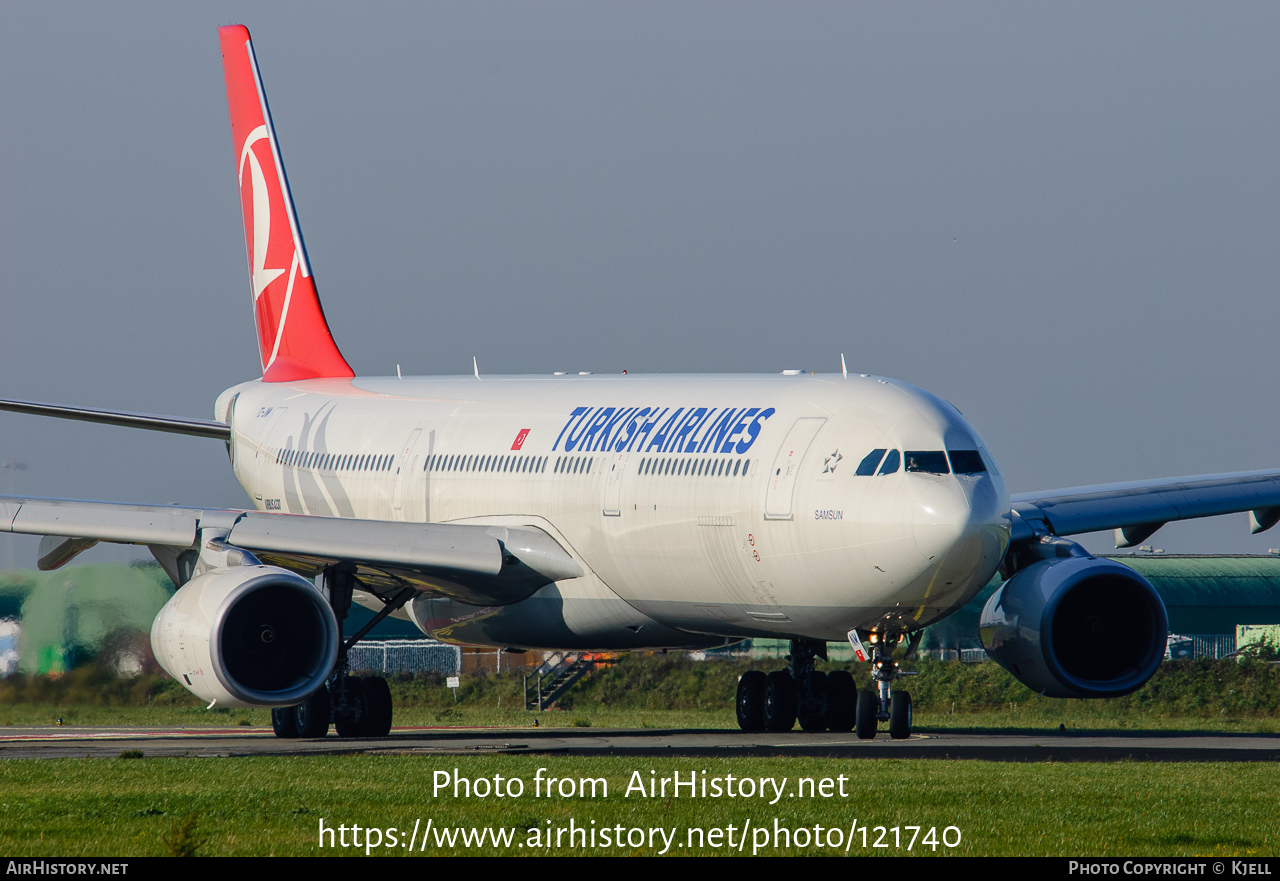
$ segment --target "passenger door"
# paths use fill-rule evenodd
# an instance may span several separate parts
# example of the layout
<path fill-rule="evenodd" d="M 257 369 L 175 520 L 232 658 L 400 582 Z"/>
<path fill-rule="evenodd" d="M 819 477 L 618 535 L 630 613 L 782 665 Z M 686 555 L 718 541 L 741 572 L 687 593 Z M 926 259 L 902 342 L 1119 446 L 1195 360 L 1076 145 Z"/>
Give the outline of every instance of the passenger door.
<path fill-rule="evenodd" d="M 827 420 L 822 417 L 799 418 L 789 431 L 775 458 L 769 477 L 765 508 L 765 520 L 791 520 L 794 485 L 804 456 L 816 435 Z"/>

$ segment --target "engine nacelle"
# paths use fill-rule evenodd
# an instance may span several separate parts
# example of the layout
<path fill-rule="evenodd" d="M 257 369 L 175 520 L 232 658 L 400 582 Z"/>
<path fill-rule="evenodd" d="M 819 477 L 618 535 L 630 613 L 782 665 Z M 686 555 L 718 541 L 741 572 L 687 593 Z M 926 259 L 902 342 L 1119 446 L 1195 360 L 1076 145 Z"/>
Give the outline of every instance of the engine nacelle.
<path fill-rule="evenodd" d="M 326 599 L 310 582 L 280 567 L 258 565 L 214 569 L 187 582 L 164 606 L 152 625 L 151 644 L 158 663 L 198 697 L 225 706 L 290 706 L 298 704 L 323 685 L 335 664 L 338 648 L 338 624 Z"/>
<path fill-rule="evenodd" d="M 1152 585 L 1130 568 L 1109 560 L 1084 555 L 1039 561 L 1018 572 L 988 599 L 980 617 L 980 634 L 986 653 L 1031 689 L 1051 697 L 1097 698 L 1122 696 L 1137 690 L 1154 675 L 1165 654 L 1168 622 L 1165 607 Z"/>

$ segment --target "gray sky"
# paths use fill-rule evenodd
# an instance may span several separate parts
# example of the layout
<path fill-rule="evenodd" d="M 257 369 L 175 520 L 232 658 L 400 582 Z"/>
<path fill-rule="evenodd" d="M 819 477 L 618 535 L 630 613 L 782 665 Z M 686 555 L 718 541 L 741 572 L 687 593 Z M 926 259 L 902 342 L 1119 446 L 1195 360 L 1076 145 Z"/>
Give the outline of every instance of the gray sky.
<path fill-rule="evenodd" d="M 841 351 L 852 369 L 903 378 L 949 398 L 979 427 L 1016 492 L 1117 480 L 1280 466 L 1280 416 L 1272 402 L 1277 277 L 1280 8 L 1272 4 L 1029 4 L 469 3 L 450 4 L 8 4 L 0 71 L 5 173 L 0 178 L 0 395 L 206 417 L 219 390 L 258 373 L 216 26 L 239 21 L 251 29 L 318 284 L 338 344 L 359 373 L 466 373 L 474 354 L 486 373 L 838 370 Z M 26 462 L 17 489 L 40 495 L 235 506 L 246 504 L 219 443 L 0 413 L 0 460 Z M 1172 552 L 1261 552 L 1280 543 L 1280 532 L 1250 538 L 1242 516 L 1163 529 L 1152 542 Z M 20 541 L 16 563 L 33 565 L 34 541 Z"/>

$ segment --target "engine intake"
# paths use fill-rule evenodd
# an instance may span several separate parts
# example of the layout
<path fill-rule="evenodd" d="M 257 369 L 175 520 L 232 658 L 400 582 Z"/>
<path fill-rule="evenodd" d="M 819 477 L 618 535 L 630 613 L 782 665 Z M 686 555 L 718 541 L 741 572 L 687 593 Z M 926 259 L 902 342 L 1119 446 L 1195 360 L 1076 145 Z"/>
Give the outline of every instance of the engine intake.
<path fill-rule="evenodd" d="M 299 703 L 324 684 L 335 663 L 338 647 L 338 624 L 326 600 L 312 584 L 295 574 L 277 567 L 258 565 L 215 569 L 188 582 L 165 605 L 153 623 L 151 638 L 153 650 L 160 665 L 197 696 L 224 706 L 291 706 Z"/>
<path fill-rule="evenodd" d="M 1119 697 L 1137 690 L 1154 675 L 1163 657 L 1167 641 L 1167 615 L 1162 600 L 1148 581 L 1121 563 L 1094 557 L 1081 556 L 1039 561 L 1018 572 L 988 599 L 980 619 L 980 634 L 986 653 L 1031 689 L 1051 697 Z"/>

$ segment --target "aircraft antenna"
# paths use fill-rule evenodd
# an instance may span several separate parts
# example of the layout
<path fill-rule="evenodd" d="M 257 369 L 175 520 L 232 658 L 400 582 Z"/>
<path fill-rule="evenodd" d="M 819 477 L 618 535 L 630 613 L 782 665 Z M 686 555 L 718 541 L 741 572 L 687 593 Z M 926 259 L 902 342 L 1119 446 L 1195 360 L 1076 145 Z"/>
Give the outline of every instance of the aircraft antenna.
<path fill-rule="evenodd" d="M 846 380 L 848 376 L 848 373 L 844 355 L 845 354 L 841 353 L 841 361 L 842 375 Z"/>
<path fill-rule="evenodd" d="M 473 369 L 475 377 L 479 381 L 481 378 L 478 369 L 478 364 L 477 360 L 475 356 L 473 356 Z"/>

